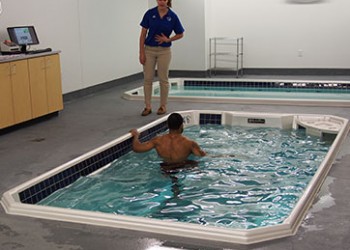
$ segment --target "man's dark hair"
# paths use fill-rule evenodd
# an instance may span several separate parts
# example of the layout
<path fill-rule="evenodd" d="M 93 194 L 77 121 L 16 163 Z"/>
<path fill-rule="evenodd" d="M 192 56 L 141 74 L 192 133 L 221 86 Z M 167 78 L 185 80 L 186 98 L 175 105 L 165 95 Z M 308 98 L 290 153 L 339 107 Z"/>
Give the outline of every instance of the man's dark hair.
<path fill-rule="evenodd" d="M 170 129 L 176 130 L 180 128 L 180 127 L 183 123 L 183 117 L 178 113 L 173 113 L 170 115 L 169 116 L 167 120 L 169 130 Z"/>

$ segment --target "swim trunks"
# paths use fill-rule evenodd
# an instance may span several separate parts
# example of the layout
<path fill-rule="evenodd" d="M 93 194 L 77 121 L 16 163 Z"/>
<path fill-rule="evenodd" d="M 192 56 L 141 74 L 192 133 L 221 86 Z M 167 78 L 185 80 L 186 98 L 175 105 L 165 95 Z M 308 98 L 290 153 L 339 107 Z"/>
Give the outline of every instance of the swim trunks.
<path fill-rule="evenodd" d="M 187 168 L 192 168 L 198 166 L 198 162 L 194 160 L 188 160 L 184 161 L 176 163 L 168 163 L 166 162 L 160 163 L 160 165 L 164 171 L 169 171 Z"/>

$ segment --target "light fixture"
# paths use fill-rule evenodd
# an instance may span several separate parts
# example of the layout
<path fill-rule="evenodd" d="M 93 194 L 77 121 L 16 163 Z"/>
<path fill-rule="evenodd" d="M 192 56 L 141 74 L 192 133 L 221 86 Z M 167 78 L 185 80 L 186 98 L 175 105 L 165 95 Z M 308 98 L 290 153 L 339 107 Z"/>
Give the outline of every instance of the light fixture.
<path fill-rule="evenodd" d="M 147 250 L 179 250 L 181 249 L 169 247 L 159 246 L 152 246 L 146 249 Z"/>
<path fill-rule="evenodd" d="M 289 2 L 298 3 L 302 4 L 315 3 L 320 2 L 323 0 L 289 0 Z"/>

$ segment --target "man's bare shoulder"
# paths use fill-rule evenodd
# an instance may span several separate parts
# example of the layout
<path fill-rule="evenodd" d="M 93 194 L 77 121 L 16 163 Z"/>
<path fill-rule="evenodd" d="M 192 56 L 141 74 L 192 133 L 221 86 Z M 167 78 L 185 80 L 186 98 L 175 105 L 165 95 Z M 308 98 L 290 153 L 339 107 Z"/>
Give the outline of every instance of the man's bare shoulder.
<path fill-rule="evenodd" d="M 195 141 L 185 136 L 182 136 L 184 140 L 190 143 L 197 143 Z"/>
<path fill-rule="evenodd" d="M 163 144 L 165 142 L 170 140 L 170 137 L 169 139 L 168 134 L 164 134 L 166 135 L 160 135 L 155 137 L 150 140 L 153 144 L 158 145 Z"/>

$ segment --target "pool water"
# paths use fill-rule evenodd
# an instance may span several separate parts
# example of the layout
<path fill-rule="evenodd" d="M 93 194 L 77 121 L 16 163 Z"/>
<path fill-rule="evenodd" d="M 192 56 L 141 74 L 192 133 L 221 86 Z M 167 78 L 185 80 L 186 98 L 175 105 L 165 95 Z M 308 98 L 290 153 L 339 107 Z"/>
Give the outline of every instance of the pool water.
<path fill-rule="evenodd" d="M 132 152 L 116 160 L 111 166 L 96 174 L 86 177 L 82 177 L 71 185 L 54 193 L 39 203 L 41 205 L 61 207 L 126 215 L 147 217 L 171 221 L 177 221 L 231 228 L 246 229 L 278 224 L 283 222 L 288 216 L 328 151 L 331 143 L 312 136 L 306 135 L 303 130 L 284 130 L 273 128 L 253 128 L 216 125 L 198 125 L 185 128 L 185 135 L 196 140 L 209 155 L 202 158 L 191 158 L 199 161 L 199 166 L 170 173 L 163 172 L 159 165 L 161 161 L 154 151 L 138 154 Z"/>
<path fill-rule="evenodd" d="M 311 99 L 313 100 L 318 99 L 325 100 L 323 99 L 336 100 L 350 100 L 350 91 L 347 89 L 342 89 L 312 88 L 262 88 L 256 87 L 252 88 L 244 87 L 223 87 L 201 86 L 193 86 L 173 85 L 170 89 L 169 96 L 192 96 L 215 97 L 249 98 L 270 99 L 268 98 L 291 99 Z"/>

